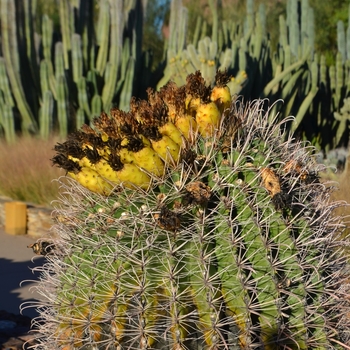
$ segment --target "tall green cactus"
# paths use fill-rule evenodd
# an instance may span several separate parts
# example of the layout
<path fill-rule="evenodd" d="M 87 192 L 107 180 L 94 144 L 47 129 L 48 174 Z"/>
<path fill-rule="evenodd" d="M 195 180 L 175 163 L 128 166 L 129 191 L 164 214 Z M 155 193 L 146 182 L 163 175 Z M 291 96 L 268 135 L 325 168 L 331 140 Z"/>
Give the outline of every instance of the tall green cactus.
<path fill-rule="evenodd" d="M 14 108 L 14 101 L 11 94 L 10 85 L 6 72 L 5 64 L 5 60 L 2 58 L 0 58 L 0 131 L 4 136 L 5 140 L 9 143 L 13 143 L 16 139 L 14 121 L 13 106 Z"/>
<path fill-rule="evenodd" d="M 54 100 L 51 91 L 45 91 L 43 98 L 42 106 L 41 107 L 39 113 L 40 135 L 40 137 L 44 140 L 48 140 L 51 134 L 53 127 L 52 119 L 51 121 L 48 116 L 52 116 L 53 114 Z"/>
<path fill-rule="evenodd" d="M 339 141 L 343 137 L 345 132 L 349 133 L 350 131 L 350 97 L 346 98 L 343 102 L 344 104 L 342 108 L 341 108 L 339 113 L 337 112 L 334 113 L 335 118 L 339 123 L 338 129 L 336 135 L 336 136 Z"/>
<path fill-rule="evenodd" d="M 0 109 L 0 125 L 2 126 L 3 130 L 0 132 L 4 132 L 6 141 L 10 144 L 15 142 L 16 140 L 16 136 L 14 130 L 15 130 L 14 125 L 14 117 L 13 108 L 9 105 L 5 103 L 3 99 L 0 99 L 1 106 Z"/>
<path fill-rule="evenodd" d="M 95 120 L 93 128 L 85 126 L 64 143 L 57 145 L 54 163 L 64 168 L 76 179 L 62 182 L 63 194 L 56 211 L 57 222 L 51 248 L 42 243 L 43 253 L 48 253 L 38 290 L 45 298 L 39 308 L 42 322 L 38 324 L 38 349 L 256 349 L 344 349 L 350 341 L 350 313 L 349 284 L 350 272 L 344 249 L 349 243 L 341 234 L 345 225 L 331 213 L 342 204 L 329 201 L 329 189 L 319 182 L 318 174 L 322 167 L 316 164 L 311 154 L 312 148 L 290 138 L 283 142 L 286 125 L 291 119 L 269 122 L 269 110 L 263 109 L 264 99 L 246 104 L 237 99 L 217 114 L 224 100 L 223 89 L 226 80 L 220 75 L 216 75 L 216 86 L 211 90 L 197 71 L 188 77 L 186 86 L 180 88 L 171 82 L 157 93 L 149 91 L 149 102 L 132 100 L 129 114 L 113 108 L 110 118 L 105 113 Z M 129 174 L 124 181 L 120 181 L 124 171 Z M 136 184 L 141 177 L 145 182 Z"/>
<path fill-rule="evenodd" d="M 54 120 L 52 131 L 65 138 L 68 131 L 73 131 L 76 123 L 70 123 L 77 118 L 91 121 L 93 117 L 91 109 L 96 108 L 97 104 L 93 105 L 93 96 L 100 95 L 103 103 L 99 107 L 108 111 L 114 104 L 118 105 L 120 101 L 129 100 L 139 87 L 134 84 L 134 69 L 145 71 L 150 67 L 143 66 L 140 58 L 143 14 L 140 0 L 130 2 L 123 0 L 114 1 L 102 0 L 95 1 L 91 0 L 77 2 L 66 0 L 59 2 L 59 33 L 54 32 L 53 21 L 45 13 L 42 18 L 35 18 L 35 2 L 17 2 L 1 0 L 0 5 L 2 54 L 1 61 L 5 63 L 5 69 L 9 82 L 11 98 L 15 101 L 14 110 L 20 117 L 22 124 L 19 130 L 8 130 L 9 123 L 5 128 L 0 118 L 2 129 L 6 129 L 5 134 L 17 132 L 39 134 Z M 51 110 L 54 115 L 45 115 L 38 112 L 50 90 L 52 94 L 54 106 Z M 62 93 L 57 89 L 62 89 L 62 77 L 65 77 L 66 102 L 62 102 Z M 94 84 L 84 84 L 84 80 L 88 81 L 90 72 L 94 72 L 95 76 Z M 41 32 L 35 34 L 35 23 L 42 19 Z M 129 72 L 121 69 L 123 51 Z M 99 8 L 99 19 L 96 28 L 94 21 L 96 8 Z M 9 93 L 0 86 L 4 95 Z M 126 42 L 133 42 L 131 46 Z M 42 129 L 41 122 L 45 124 Z M 79 116 L 75 115 L 79 110 Z M 146 81 L 147 86 L 151 83 Z M 11 125 L 15 125 L 14 120 Z"/>
<path fill-rule="evenodd" d="M 18 109 L 21 115 L 22 123 L 22 131 L 26 134 L 36 132 L 38 128 L 37 123 L 26 99 L 24 89 L 22 85 L 20 71 L 20 62 L 19 55 L 21 47 L 18 45 L 17 32 L 17 22 L 15 18 L 14 3 L 13 1 L 5 0 L 0 0 L 0 7 L 1 28 L 2 38 L 2 50 L 13 95 Z"/>

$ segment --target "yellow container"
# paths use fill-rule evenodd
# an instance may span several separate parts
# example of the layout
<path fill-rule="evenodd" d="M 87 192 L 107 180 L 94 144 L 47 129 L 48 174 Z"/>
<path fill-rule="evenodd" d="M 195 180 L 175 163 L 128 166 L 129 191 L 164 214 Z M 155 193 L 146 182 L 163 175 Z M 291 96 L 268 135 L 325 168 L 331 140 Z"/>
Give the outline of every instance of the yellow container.
<path fill-rule="evenodd" d="M 19 202 L 6 202 L 5 205 L 5 232 L 14 235 L 22 235 L 26 234 L 27 222 L 27 207 L 25 203 Z"/>

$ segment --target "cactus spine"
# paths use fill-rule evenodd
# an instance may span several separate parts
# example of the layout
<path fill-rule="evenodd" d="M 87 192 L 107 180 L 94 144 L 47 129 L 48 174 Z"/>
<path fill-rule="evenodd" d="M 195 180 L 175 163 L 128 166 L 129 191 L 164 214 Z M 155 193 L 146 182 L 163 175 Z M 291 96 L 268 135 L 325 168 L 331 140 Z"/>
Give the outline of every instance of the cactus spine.
<path fill-rule="evenodd" d="M 341 349 L 350 342 L 349 297 L 349 270 L 343 248 L 349 242 L 340 236 L 344 226 L 338 217 L 332 216 L 332 210 L 341 204 L 329 202 L 329 191 L 318 179 L 318 172 L 322 167 L 316 165 L 310 153 L 313 149 L 290 138 L 283 142 L 285 126 L 290 120 L 268 122 L 269 110 L 263 110 L 264 99 L 246 105 L 237 100 L 224 110 L 218 124 L 210 114 L 206 120 L 214 126 L 209 134 L 193 127 L 182 139 L 181 145 L 169 141 L 164 131 L 177 115 L 195 120 L 197 109 L 209 103 L 212 90 L 197 71 L 188 77 L 186 85 L 181 88 L 170 82 L 158 92 L 148 91 L 148 101 L 131 100 L 129 113 L 113 109 L 109 118 L 105 113 L 94 120 L 94 128 L 85 126 L 62 144 L 57 144 L 54 163 L 64 168 L 74 178 L 62 183 L 65 192 L 57 209 L 57 224 L 54 229 L 53 248 L 47 258 L 38 290 L 46 298 L 39 310 L 44 321 L 38 328 L 38 349 L 306 349 Z M 141 151 L 143 161 L 159 162 L 161 171 L 137 165 L 136 157 Z M 166 159 L 154 145 L 156 141 L 167 151 Z M 217 85 L 223 86 L 225 79 L 219 72 L 216 77 Z M 170 153 L 174 143 L 178 145 L 178 155 Z M 128 172 L 122 181 L 122 172 Z"/>

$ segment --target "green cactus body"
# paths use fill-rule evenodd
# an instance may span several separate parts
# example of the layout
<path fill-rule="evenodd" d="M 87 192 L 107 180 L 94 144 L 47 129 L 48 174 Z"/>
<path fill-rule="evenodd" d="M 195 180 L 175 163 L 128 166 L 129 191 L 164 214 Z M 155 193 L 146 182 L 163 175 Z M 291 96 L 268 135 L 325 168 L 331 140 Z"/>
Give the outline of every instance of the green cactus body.
<path fill-rule="evenodd" d="M 6 141 L 10 144 L 15 142 L 16 140 L 15 128 L 14 125 L 13 110 L 12 106 L 11 106 L 7 104 L 2 104 L 0 112 L 0 127 L 4 130 L 5 134 Z"/>
<path fill-rule="evenodd" d="M 6 74 L 6 63 L 3 57 L 0 57 L 0 89 L 2 92 L 4 100 L 2 101 L 2 105 L 6 102 L 8 104 L 12 107 L 14 106 L 14 101 L 11 92 L 10 87 L 10 83 Z"/>
<path fill-rule="evenodd" d="M 157 176 L 145 171 L 150 177 L 149 187 L 118 185 L 106 196 L 87 189 L 92 184 L 83 180 L 84 188 L 76 180 L 67 178 L 62 184 L 64 193 L 56 210 L 57 223 L 54 227 L 52 241 L 54 248 L 49 254 L 38 289 L 46 299 L 39 308 L 43 322 L 38 331 L 38 349 L 257 349 L 344 349 L 350 340 L 349 301 L 349 271 L 343 247 L 347 242 L 340 237 L 344 226 L 331 212 L 342 204 L 329 202 L 329 190 L 318 180 L 318 171 L 323 168 L 315 164 L 311 155 L 312 148 L 285 136 L 283 131 L 292 118 L 277 123 L 263 107 L 265 100 L 258 100 L 245 105 L 238 98 L 222 115 L 220 124 L 212 135 L 205 138 L 195 131 L 182 144 L 179 159 L 165 162 L 163 175 Z M 189 77 L 184 90 L 170 83 L 158 93 L 149 92 L 149 102 L 132 100 L 128 114 L 112 109 L 110 118 L 104 114 L 94 120 L 94 128 L 84 127 L 65 142 L 56 146 L 57 155 L 53 161 L 64 168 L 75 178 L 89 167 L 96 170 L 101 158 L 112 164 L 124 147 L 119 135 L 129 135 L 128 151 L 132 153 L 130 140 L 140 132 L 143 146 L 151 147 L 148 112 L 155 118 L 168 115 L 164 105 L 177 98 L 178 114 L 186 105 L 184 91 L 193 99 L 195 92 L 192 88 L 207 89 L 197 72 Z"/>
<path fill-rule="evenodd" d="M 52 94 L 51 91 L 46 91 L 43 93 L 43 97 L 44 96 L 41 108 L 39 112 L 40 137 L 44 140 L 48 140 L 51 134 L 52 128 L 52 119 L 50 118 L 53 114 L 54 104 L 54 99 Z"/>
<path fill-rule="evenodd" d="M 80 108 L 88 115 L 90 119 L 92 119 L 91 112 L 88 99 L 86 84 L 86 78 L 84 77 L 80 77 L 78 81 L 77 88 L 78 86 L 78 99 Z"/>

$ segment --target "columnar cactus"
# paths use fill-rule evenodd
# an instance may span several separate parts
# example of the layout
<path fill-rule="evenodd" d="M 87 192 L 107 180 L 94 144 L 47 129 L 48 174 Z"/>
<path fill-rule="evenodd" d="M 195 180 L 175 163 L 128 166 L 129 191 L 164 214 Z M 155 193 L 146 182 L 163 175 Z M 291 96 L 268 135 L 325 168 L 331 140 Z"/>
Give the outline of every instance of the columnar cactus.
<path fill-rule="evenodd" d="M 200 72 L 188 76 L 186 86 L 179 87 L 170 82 L 158 92 L 148 91 L 148 101 L 131 100 L 129 113 L 116 109 L 95 119 L 93 127 L 85 126 L 56 147 L 55 164 L 66 169 L 73 179 L 65 178 L 62 185 L 64 191 L 57 207 L 57 223 L 53 228 L 52 248 L 48 250 L 47 259 L 38 288 L 44 299 L 39 308 L 42 322 L 38 322 L 37 349 L 335 349 L 347 348 L 350 342 L 349 273 L 344 247 L 347 240 L 341 236 L 344 226 L 339 218 L 332 215 L 332 210 L 342 204 L 329 201 L 329 190 L 319 181 L 318 172 L 323 169 L 313 161 L 311 147 L 284 135 L 285 126 L 291 119 L 270 123 L 269 110 L 264 109 L 265 100 L 244 103 L 238 99 L 230 102 L 225 75 L 217 73 L 215 88 L 207 87 Z"/>

